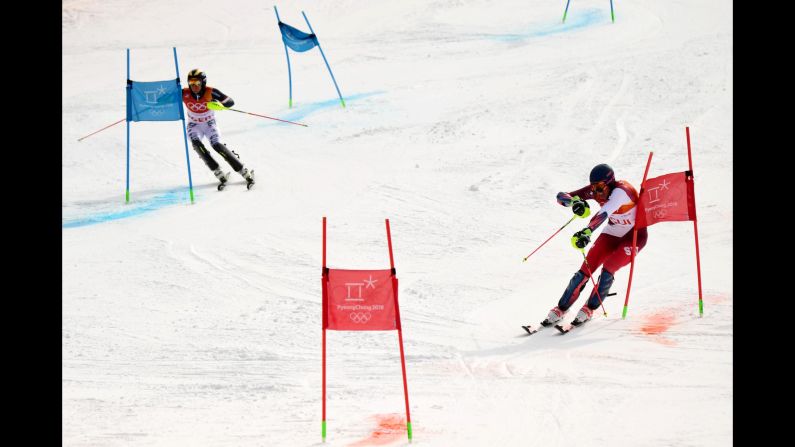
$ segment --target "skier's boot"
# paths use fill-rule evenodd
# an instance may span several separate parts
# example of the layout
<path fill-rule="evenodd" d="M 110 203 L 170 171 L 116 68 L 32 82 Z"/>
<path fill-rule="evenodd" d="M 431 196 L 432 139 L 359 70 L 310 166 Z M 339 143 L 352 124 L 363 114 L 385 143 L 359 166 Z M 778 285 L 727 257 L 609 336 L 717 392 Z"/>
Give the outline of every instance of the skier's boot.
<path fill-rule="evenodd" d="M 574 320 L 571 321 L 572 326 L 578 326 L 586 322 L 592 318 L 593 311 L 586 305 L 581 308 L 578 313 Z"/>
<path fill-rule="evenodd" d="M 243 176 L 247 183 L 247 189 L 251 189 L 255 182 L 254 174 L 254 170 L 250 170 L 247 168 L 243 167 L 238 173 L 240 173 L 242 177 Z"/>
<path fill-rule="evenodd" d="M 216 177 L 220 182 L 218 186 L 218 191 L 222 190 L 225 186 L 225 185 L 229 178 L 230 172 L 225 173 L 219 168 L 213 171 L 213 172 Z"/>
<path fill-rule="evenodd" d="M 541 322 L 541 326 L 547 327 L 557 323 L 562 319 L 566 312 L 562 310 L 557 306 L 550 310 L 549 314 L 545 320 Z"/>

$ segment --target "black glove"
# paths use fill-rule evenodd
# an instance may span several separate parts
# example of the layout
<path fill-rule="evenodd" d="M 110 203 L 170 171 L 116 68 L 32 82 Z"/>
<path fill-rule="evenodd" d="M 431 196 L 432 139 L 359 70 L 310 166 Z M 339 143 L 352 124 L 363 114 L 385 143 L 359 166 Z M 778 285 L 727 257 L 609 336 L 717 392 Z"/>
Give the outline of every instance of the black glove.
<path fill-rule="evenodd" d="M 574 214 L 581 217 L 586 217 L 589 213 L 589 205 L 584 200 L 578 200 L 573 202 L 572 206 Z"/>
<path fill-rule="evenodd" d="M 589 243 L 592 232 L 589 227 L 577 232 L 572 236 L 571 240 L 572 246 L 578 249 L 584 249 Z"/>

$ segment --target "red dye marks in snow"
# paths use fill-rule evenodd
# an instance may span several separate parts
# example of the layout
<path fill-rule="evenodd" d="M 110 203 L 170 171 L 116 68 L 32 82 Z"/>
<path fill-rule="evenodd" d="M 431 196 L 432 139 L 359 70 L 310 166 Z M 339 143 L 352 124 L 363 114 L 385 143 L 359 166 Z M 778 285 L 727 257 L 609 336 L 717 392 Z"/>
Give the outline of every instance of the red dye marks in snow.
<path fill-rule="evenodd" d="M 644 317 L 644 322 L 641 327 L 641 332 L 646 335 L 653 337 L 653 341 L 668 346 L 676 346 L 675 342 L 661 335 L 668 330 L 675 321 L 675 317 L 673 316 L 671 311 L 664 311 Z"/>
<path fill-rule="evenodd" d="M 703 296 L 703 299 L 706 304 L 721 304 L 724 302 L 728 300 L 728 296 L 725 294 L 709 294 Z"/>
<path fill-rule="evenodd" d="M 645 321 L 641 328 L 642 332 L 647 335 L 656 335 L 667 331 L 674 322 L 674 318 L 670 311 L 666 311 L 650 315 L 644 318 Z"/>
<path fill-rule="evenodd" d="M 407 439 L 407 435 L 405 418 L 401 415 L 395 414 L 385 414 L 383 415 L 375 415 L 371 417 L 377 422 L 377 426 L 367 438 L 358 441 L 349 445 L 352 447 L 377 446 L 387 445 L 402 439 Z"/>

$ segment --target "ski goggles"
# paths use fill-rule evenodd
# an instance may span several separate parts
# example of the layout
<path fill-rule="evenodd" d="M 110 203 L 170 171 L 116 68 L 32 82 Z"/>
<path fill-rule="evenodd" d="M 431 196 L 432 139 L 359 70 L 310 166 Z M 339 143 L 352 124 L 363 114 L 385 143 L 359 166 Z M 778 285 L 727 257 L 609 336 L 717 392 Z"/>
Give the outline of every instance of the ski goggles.
<path fill-rule="evenodd" d="M 200 86 L 202 85 L 202 81 L 198 79 L 191 79 L 193 80 L 188 80 L 188 84 L 191 86 L 195 85 L 196 86 Z"/>
<path fill-rule="evenodd" d="M 608 187 L 608 185 L 603 181 L 599 181 L 601 182 L 592 183 L 591 186 L 593 192 L 599 194 L 603 194 L 607 191 Z"/>

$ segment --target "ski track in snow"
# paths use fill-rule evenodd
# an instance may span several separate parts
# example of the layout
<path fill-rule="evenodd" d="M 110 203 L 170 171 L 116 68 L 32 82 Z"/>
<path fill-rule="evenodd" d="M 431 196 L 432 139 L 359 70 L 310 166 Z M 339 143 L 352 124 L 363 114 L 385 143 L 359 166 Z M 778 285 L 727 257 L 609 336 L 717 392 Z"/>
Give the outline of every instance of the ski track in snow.
<path fill-rule="evenodd" d="M 489 39 L 506 42 L 522 41 L 533 38 L 545 37 L 563 33 L 569 33 L 590 26 L 602 23 L 606 23 L 607 17 L 601 9 L 594 9 L 590 8 L 575 13 L 567 17 L 568 21 L 564 23 L 538 24 L 529 25 L 527 31 L 523 32 L 499 34 L 471 34 L 475 38 Z"/>

